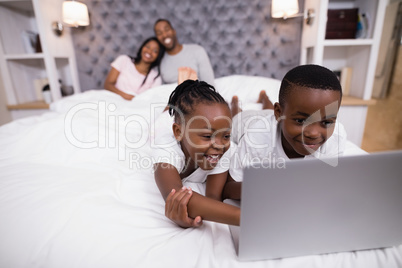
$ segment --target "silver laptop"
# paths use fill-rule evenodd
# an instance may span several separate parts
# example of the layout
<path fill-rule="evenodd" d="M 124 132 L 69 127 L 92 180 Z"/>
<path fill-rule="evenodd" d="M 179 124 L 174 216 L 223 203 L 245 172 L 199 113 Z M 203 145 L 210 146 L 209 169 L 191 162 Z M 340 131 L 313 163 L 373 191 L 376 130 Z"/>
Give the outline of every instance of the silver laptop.
<path fill-rule="evenodd" d="M 287 162 L 285 169 L 273 168 L 269 169 L 255 167 L 245 168 L 242 188 L 241 213 L 241 227 L 230 226 L 233 239 L 239 260 L 248 261 L 347 251 L 359 250 L 394 246 L 402 244 L 402 151 L 390 152 L 340 158 L 336 167 L 331 166 L 319 160 L 296 160 Z"/>

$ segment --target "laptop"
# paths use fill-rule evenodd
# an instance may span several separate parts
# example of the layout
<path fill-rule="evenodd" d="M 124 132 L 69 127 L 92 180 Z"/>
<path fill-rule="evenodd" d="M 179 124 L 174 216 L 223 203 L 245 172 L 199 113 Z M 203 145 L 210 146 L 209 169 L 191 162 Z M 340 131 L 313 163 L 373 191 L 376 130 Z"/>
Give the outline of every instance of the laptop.
<path fill-rule="evenodd" d="M 334 167 L 317 159 L 288 161 L 285 168 L 273 168 L 251 167 L 245 168 L 244 173 L 240 205 L 241 209 L 241 226 L 229 226 L 239 260 L 248 261 L 274 259 L 299 256 L 369 249 L 402 245 L 402 151 L 388 152 L 338 158 L 338 165 Z M 235 200 L 227 200 L 224 202 L 236 205 Z"/>

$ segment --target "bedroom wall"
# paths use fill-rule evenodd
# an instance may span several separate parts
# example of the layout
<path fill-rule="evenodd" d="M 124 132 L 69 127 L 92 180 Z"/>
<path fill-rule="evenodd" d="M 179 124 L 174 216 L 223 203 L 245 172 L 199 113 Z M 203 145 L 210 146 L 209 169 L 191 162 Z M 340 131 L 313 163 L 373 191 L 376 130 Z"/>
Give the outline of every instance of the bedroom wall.
<path fill-rule="evenodd" d="M 392 150 L 402 150 L 402 71 L 402 43 L 398 49 L 393 75 L 389 89 L 388 95 L 382 99 L 377 99 L 375 105 L 369 106 L 367 116 L 365 130 L 362 143 L 362 148 L 369 152 L 374 152 Z"/>
<path fill-rule="evenodd" d="M 0 126 L 7 123 L 12 121 L 11 113 L 10 112 L 7 108 L 6 96 L 3 82 L 1 76 L 0 78 Z"/>
<path fill-rule="evenodd" d="M 159 18 L 165 18 L 170 20 L 175 27 L 180 43 L 196 43 L 202 45 L 209 55 L 216 77 L 220 77 L 235 74 L 257 75 L 281 79 L 288 70 L 298 65 L 300 54 L 300 45 L 302 26 L 302 17 L 285 20 L 270 18 L 271 0 L 204 0 L 200 1 L 174 0 L 159 0 L 155 1 L 139 0 L 81 0 L 89 6 L 91 25 L 84 29 L 72 29 L 81 87 L 83 91 L 96 88 L 103 88 L 103 82 L 109 70 L 110 63 L 120 54 L 135 55 L 138 48 L 144 39 L 153 35 L 153 24 Z M 304 0 L 299 1 L 301 11 Z"/>

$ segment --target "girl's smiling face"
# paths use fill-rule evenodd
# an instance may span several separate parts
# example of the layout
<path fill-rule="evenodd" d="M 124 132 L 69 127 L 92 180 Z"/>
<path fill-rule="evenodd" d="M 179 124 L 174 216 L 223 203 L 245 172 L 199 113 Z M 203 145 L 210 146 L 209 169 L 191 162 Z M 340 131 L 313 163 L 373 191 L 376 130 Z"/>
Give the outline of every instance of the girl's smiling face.
<path fill-rule="evenodd" d="M 211 104 L 203 103 L 198 103 L 192 112 L 184 117 L 186 123 L 173 123 L 173 131 L 176 138 L 180 143 L 186 159 L 186 167 L 185 172 L 190 173 L 198 167 L 204 170 L 212 170 L 217 164 L 222 155 L 226 152 L 230 145 L 231 121 L 231 113 L 228 106 L 226 104 L 218 103 Z"/>
<path fill-rule="evenodd" d="M 159 52 L 159 45 L 156 41 L 152 40 L 151 40 L 142 48 L 141 55 L 142 60 L 146 63 L 152 63 L 157 59 Z"/>
<path fill-rule="evenodd" d="M 277 102 L 275 105 L 275 115 L 281 129 L 281 136 L 283 149 L 289 158 L 303 157 L 313 153 L 321 147 L 333 133 L 338 112 L 341 100 L 341 95 L 339 91 L 308 88 L 292 89 L 286 98 L 286 103 L 281 106 Z"/>

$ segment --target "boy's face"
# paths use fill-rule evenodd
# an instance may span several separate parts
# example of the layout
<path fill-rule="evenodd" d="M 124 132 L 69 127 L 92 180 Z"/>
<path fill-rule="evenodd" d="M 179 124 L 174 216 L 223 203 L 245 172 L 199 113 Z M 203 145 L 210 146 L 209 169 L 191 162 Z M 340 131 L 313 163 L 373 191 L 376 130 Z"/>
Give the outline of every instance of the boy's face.
<path fill-rule="evenodd" d="M 231 114 L 229 108 L 224 104 L 205 104 L 201 103 L 196 105 L 193 112 L 185 117 L 186 122 L 185 125 L 174 123 L 173 127 L 173 131 L 176 138 L 180 143 L 183 151 L 189 164 L 188 168 L 193 169 L 199 167 L 204 170 L 209 170 L 214 168 L 217 164 L 222 155 L 226 152 L 230 145 L 231 121 Z"/>
<path fill-rule="evenodd" d="M 333 133 L 341 99 L 340 91 L 305 88 L 293 88 L 286 98 L 282 108 L 277 102 L 275 105 L 274 112 L 282 132 L 282 144 L 285 152 L 289 158 L 303 157 L 313 153 L 322 146 Z"/>

